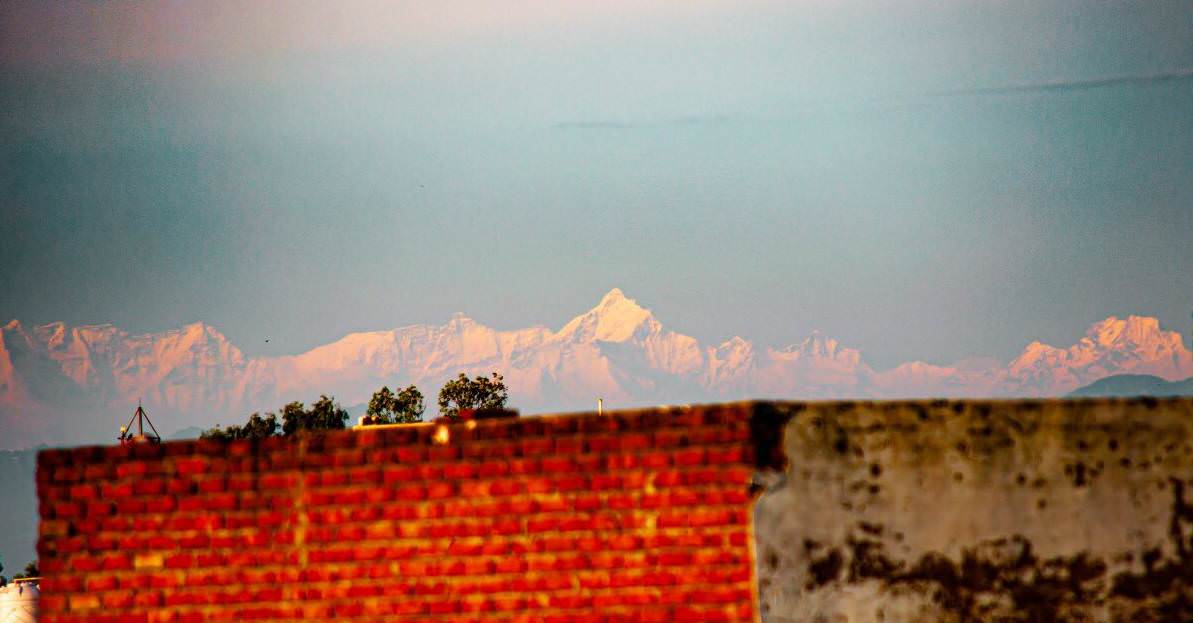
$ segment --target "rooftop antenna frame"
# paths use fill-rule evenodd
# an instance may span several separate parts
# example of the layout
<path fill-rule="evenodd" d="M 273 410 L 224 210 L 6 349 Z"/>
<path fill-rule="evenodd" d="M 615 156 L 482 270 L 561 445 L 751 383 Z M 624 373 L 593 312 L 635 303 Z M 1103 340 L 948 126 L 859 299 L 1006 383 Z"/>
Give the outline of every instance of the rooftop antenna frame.
<path fill-rule="evenodd" d="M 144 410 L 139 398 L 137 408 L 127 425 L 121 427 L 121 431 L 118 439 L 121 445 L 139 442 L 160 443 L 161 439 L 160 435 Z M 137 433 L 134 435 L 131 430 L 134 420 L 137 424 Z M 146 434 L 143 426 L 147 423 L 152 433 Z"/>

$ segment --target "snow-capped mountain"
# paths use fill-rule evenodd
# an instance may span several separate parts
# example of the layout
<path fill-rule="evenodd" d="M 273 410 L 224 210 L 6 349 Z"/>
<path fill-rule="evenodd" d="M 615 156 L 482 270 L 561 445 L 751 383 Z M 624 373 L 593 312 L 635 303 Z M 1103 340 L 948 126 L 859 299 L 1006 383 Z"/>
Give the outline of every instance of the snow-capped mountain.
<path fill-rule="evenodd" d="M 1177 332 L 1162 331 L 1156 318 L 1109 318 L 1093 325 L 1080 342 L 1064 349 L 1033 342 L 1008 365 L 989 360 L 969 360 L 946 366 L 914 361 L 888 370 L 872 370 L 860 352 L 816 331 L 798 344 L 772 349 L 736 336 L 719 345 L 701 345 L 695 338 L 665 329 L 649 310 L 615 288 L 591 309 L 554 331 L 543 326 L 500 332 L 458 313 L 443 325 L 413 325 L 385 331 L 355 333 L 298 355 L 248 358 L 213 327 L 200 323 L 157 334 L 131 335 L 111 325 L 68 327 L 60 323 L 29 328 L 15 320 L 0 328 L 0 448 L 25 447 L 35 443 L 72 443 L 111 440 L 139 398 L 164 430 L 237 422 L 253 411 L 274 410 L 290 400 L 309 401 L 326 392 L 345 404 L 364 403 L 379 386 L 417 384 L 431 400 L 441 383 L 461 372 L 471 375 L 500 371 L 510 388 L 512 405 L 527 413 L 591 408 L 598 396 L 614 407 L 753 398 L 798 399 L 1063 395 L 1080 386 L 1115 373 L 1149 374 L 1176 381 L 1193 375 L 1193 360 Z"/>
<path fill-rule="evenodd" d="M 1063 349 L 1033 341 L 1008 367 L 1007 392 L 1033 395 L 1066 393 L 1104 377 L 1120 373 L 1148 374 L 1171 380 L 1179 380 L 1193 375 L 1190 365 L 1190 355 L 1178 333 L 1162 331 L 1156 318 L 1132 316 L 1125 319 L 1112 317 L 1094 324 L 1077 344 Z"/>

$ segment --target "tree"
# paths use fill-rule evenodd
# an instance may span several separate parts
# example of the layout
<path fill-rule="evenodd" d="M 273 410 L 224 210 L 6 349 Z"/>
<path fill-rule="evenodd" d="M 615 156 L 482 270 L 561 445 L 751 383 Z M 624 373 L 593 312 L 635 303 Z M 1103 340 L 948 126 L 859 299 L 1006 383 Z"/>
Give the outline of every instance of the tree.
<path fill-rule="evenodd" d="M 29 562 L 22 573 L 14 574 L 13 579 L 32 578 L 40 577 L 40 574 L 37 561 L 35 560 Z"/>
<path fill-rule="evenodd" d="M 458 377 L 445 383 L 439 394 L 438 403 L 441 414 L 450 420 L 458 419 L 461 410 L 465 409 L 484 410 L 504 408 L 508 399 L 508 392 L 501 375 L 493 372 L 490 378 L 480 375 L 471 380 L 462 372 Z"/>
<path fill-rule="evenodd" d="M 346 410 L 328 396 L 322 395 L 319 400 L 312 404 L 309 410 L 304 410 L 303 403 L 297 401 L 287 404 L 282 410 L 282 434 L 288 436 L 300 431 L 323 430 L 337 430 L 344 429 L 349 416 Z"/>
<path fill-rule="evenodd" d="M 226 428 L 217 427 L 203 432 L 200 437 L 204 439 L 235 440 L 250 439 L 260 439 L 276 435 L 278 431 L 278 422 L 275 413 L 267 413 L 264 417 L 255 411 L 243 426 L 232 425 Z"/>
<path fill-rule="evenodd" d="M 260 439 L 276 435 L 279 428 L 279 424 L 276 415 L 272 413 L 268 413 L 263 417 L 258 413 L 254 412 L 250 417 L 246 424 L 240 427 L 240 438 L 247 439 Z"/>
<path fill-rule="evenodd" d="M 280 414 L 282 425 L 282 434 L 287 436 L 292 434 L 298 430 L 306 428 L 305 424 L 309 421 L 303 403 L 298 401 L 292 401 L 282 407 Z"/>
<path fill-rule="evenodd" d="M 425 408 L 423 395 L 416 386 L 412 385 L 394 394 L 386 385 L 374 393 L 366 410 L 367 424 L 411 423 L 421 421 Z"/>
<path fill-rule="evenodd" d="M 281 423 L 279 427 L 279 415 L 272 412 L 267 413 L 263 416 L 256 412 L 252 414 L 244 425 L 212 428 L 201 433 L 201 438 L 227 441 L 263 439 L 281 434 L 288 436 L 303 430 L 343 430 L 349 414 L 332 398 L 324 395 L 307 410 L 302 402 L 295 401 L 284 406 L 280 411 Z"/>

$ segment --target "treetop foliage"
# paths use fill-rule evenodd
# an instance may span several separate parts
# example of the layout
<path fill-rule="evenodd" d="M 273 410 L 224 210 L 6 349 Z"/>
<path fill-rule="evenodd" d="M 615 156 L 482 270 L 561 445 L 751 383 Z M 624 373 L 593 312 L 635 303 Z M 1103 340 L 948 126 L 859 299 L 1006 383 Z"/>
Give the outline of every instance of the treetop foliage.
<path fill-rule="evenodd" d="M 508 399 L 508 391 L 501 376 L 494 371 L 489 378 L 480 374 L 471 380 L 462 372 L 458 377 L 445 383 L 439 394 L 438 403 L 441 415 L 451 420 L 458 419 L 461 410 L 467 409 L 484 410 L 504 408 Z"/>
<path fill-rule="evenodd" d="M 279 427 L 276 415 L 268 412 L 264 417 L 255 411 L 246 423 L 240 426 L 232 425 L 225 428 L 216 427 L 201 433 L 201 438 L 206 439 L 238 440 L 251 439 L 260 439 L 276 435 Z"/>
<path fill-rule="evenodd" d="M 395 393 L 386 386 L 374 393 L 369 403 L 366 413 L 366 424 L 380 424 L 411 423 L 421 421 L 425 408 L 423 395 L 413 384 Z"/>
<path fill-rule="evenodd" d="M 282 409 L 282 431 L 284 435 L 291 435 L 301 430 L 337 430 L 344 429 L 349 416 L 346 410 L 325 394 L 308 409 L 303 409 L 303 403 L 295 401 L 288 404 Z"/>
<path fill-rule="evenodd" d="M 331 398 L 324 395 L 308 409 L 304 408 L 304 403 L 296 401 L 285 405 L 280 412 L 281 417 L 280 430 L 281 434 L 288 436 L 302 430 L 344 430 L 349 413 Z M 253 413 L 244 425 L 212 428 L 202 433 L 200 438 L 224 440 L 261 439 L 277 435 L 279 431 L 279 416 L 271 412 L 263 416 L 258 413 Z"/>

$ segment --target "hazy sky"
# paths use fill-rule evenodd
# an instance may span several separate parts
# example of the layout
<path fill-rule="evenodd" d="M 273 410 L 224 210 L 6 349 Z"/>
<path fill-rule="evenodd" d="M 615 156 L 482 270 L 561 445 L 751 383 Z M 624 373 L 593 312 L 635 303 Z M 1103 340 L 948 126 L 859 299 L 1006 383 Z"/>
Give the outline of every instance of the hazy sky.
<path fill-rule="evenodd" d="M 715 343 L 738 334 L 773 346 L 792 343 L 816 327 L 859 349 L 878 367 L 914 358 L 943 363 L 971 355 L 1010 356 L 1031 339 L 1070 344 L 1089 323 L 1111 314 L 1147 314 L 1187 333 L 1193 300 L 1193 2 L 549 2 L 294 3 L 0 2 L 0 319 L 116 324 L 136 333 L 202 320 L 217 326 L 249 354 L 298 352 L 351 331 L 444 321 L 456 310 L 499 328 L 561 324 L 617 285 L 648 307 L 670 328 Z"/>

